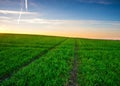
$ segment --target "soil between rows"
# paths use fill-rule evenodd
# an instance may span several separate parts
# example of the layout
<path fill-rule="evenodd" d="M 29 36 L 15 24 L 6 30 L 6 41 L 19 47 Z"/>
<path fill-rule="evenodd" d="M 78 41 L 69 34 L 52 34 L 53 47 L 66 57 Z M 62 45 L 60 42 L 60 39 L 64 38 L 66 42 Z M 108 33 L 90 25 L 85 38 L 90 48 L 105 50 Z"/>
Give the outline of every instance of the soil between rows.
<path fill-rule="evenodd" d="M 77 39 L 75 39 L 75 43 L 74 52 L 75 50 L 74 55 L 74 59 L 73 66 L 72 70 L 70 74 L 71 74 L 70 77 L 69 81 L 68 82 L 67 86 L 78 86 L 77 79 L 78 65 L 78 61 L 77 63 L 78 57 L 78 49 L 79 51 L 78 46 L 79 48 L 78 44 Z"/>

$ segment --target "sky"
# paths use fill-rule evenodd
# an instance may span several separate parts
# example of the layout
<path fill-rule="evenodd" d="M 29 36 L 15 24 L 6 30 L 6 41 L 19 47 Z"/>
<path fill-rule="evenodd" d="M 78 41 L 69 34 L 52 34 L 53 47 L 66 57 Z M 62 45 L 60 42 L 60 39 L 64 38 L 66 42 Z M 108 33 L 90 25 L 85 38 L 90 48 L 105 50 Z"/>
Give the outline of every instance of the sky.
<path fill-rule="evenodd" d="M 62 36 L 73 37 L 88 38 L 107 39 L 120 39 L 120 0 L 28 0 L 28 4 L 27 2 L 28 7 L 27 10 L 25 4 L 25 0 L 0 0 L 0 33 L 15 33 L 30 34 L 49 35 Z"/>

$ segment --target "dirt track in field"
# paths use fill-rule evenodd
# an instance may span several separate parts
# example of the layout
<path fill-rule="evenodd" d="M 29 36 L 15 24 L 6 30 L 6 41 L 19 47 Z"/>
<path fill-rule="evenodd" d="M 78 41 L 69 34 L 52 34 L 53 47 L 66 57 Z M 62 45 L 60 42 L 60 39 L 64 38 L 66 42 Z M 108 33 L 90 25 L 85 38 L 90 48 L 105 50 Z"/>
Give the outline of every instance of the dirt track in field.
<path fill-rule="evenodd" d="M 77 63 L 78 59 L 78 46 L 79 48 L 77 41 L 77 39 L 75 39 L 75 45 L 74 52 L 75 50 L 74 54 L 74 58 L 73 67 L 71 73 L 70 72 L 71 75 L 69 80 L 67 86 L 78 86 L 77 80 L 77 76 L 78 66 L 78 61 Z"/>

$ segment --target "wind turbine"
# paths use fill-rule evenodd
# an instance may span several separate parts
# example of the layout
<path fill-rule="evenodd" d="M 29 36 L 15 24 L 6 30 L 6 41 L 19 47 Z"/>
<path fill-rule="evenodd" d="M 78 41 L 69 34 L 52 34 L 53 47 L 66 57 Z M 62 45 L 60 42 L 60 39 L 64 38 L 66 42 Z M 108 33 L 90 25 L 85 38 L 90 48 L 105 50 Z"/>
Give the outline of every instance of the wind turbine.
<path fill-rule="evenodd" d="M 21 4 L 21 8 L 20 13 L 18 19 L 18 23 L 19 25 L 20 21 L 23 9 L 23 4 L 25 4 L 25 9 L 27 13 L 28 9 L 28 0 L 23 0 L 25 1 L 21 0 L 20 0 Z"/>
<path fill-rule="evenodd" d="M 27 12 L 28 9 L 28 0 L 25 0 L 25 6 Z"/>

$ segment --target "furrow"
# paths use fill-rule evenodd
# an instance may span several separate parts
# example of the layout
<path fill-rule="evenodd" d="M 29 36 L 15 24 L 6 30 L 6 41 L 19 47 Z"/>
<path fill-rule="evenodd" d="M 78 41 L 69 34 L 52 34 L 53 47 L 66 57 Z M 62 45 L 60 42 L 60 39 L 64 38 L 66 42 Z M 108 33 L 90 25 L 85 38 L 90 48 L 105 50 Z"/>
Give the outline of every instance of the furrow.
<path fill-rule="evenodd" d="M 75 40 L 75 44 L 74 53 L 74 57 L 73 66 L 72 70 L 70 74 L 71 74 L 70 77 L 69 81 L 68 82 L 67 86 L 78 86 L 77 80 L 77 76 L 78 66 L 78 61 L 77 63 L 78 59 L 78 43 L 76 38 Z"/>

